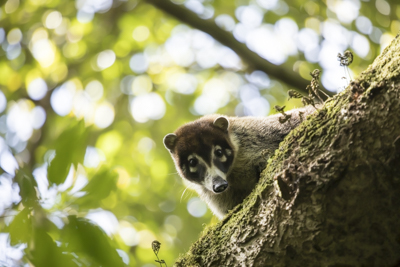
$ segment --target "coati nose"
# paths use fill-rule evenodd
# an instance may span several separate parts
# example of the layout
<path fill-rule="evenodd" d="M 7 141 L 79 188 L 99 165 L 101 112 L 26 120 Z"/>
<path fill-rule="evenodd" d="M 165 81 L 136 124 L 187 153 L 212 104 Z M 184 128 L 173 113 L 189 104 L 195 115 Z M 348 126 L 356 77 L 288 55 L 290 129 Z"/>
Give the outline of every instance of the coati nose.
<path fill-rule="evenodd" d="M 217 177 L 213 179 L 213 189 L 214 193 L 223 193 L 221 192 L 225 191 L 228 186 L 228 185 L 227 181 L 221 178 L 221 177 Z"/>

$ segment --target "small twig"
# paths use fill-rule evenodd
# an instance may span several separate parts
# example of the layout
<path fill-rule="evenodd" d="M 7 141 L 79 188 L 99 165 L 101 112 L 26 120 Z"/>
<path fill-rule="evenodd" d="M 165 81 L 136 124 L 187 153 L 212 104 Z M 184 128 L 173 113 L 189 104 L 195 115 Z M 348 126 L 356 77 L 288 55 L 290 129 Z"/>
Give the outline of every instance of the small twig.
<path fill-rule="evenodd" d="M 322 98 L 319 95 L 320 90 L 319 77 L 321 72 L 319 69 L 315 69 L 314 71 L 309 74 L 312 76 L 311 85 L 309 86 L 307 86 L 309 93 L 310 98 L 312 94 L 311 91 L 312 91 L 315 96 L 318 97 L 322 104 L 324 102 Z"/>
<path fill-rule="evenodd" d="M 289 119 L 290 120 L 291 116 L 290 114 L 287 114 L 284 112 L 285 106 L 281 107 L 279 105 L 275 105 L 274 107 L 276 111 L 281 113 L 283 116 L 284 117 L 279 117 L 278 121 L 282 124 L 288 121 Z M 289 124 L 290 124 L 290 122 L 289 120 Z"/>
<path fill-rule="evenodd" d="M 302 94 L 294 90 L 288 90 L 288 100 L 290 100 L 292 98 L 302 98 L 303 96 Z"/>
<path fill-rule="evenodd" d="M 337 57 L 340 62 L 340 66 L 342 66 L 344 67 L 344 71 L 345 77 L 343 78 L 347 79 L 346 76 L 348 75 L 351 83 L 352 79 L 348 66 L 353 62 L 353 55 L 351 51 L 347 50 L 346 50 L 342 56 L 341 53 L 338 53 Z M 349 84 L 348 82 L 347 86 Z"/>
<path fill-rule="evenodd" d="M 167 267 L 167 265 L 164 260 L 161 259 L 161 261 L 158 256 L 159 249 L 160 251 L 161 243 L 159 241 L 155 240 L 152 243 L 152 249 L 155 254 L 157 258 L 158 259 L 154 261 L 158 263 L 159 263 L 161 267 L 162 267 L 164 263 L 166 267 Z"/>

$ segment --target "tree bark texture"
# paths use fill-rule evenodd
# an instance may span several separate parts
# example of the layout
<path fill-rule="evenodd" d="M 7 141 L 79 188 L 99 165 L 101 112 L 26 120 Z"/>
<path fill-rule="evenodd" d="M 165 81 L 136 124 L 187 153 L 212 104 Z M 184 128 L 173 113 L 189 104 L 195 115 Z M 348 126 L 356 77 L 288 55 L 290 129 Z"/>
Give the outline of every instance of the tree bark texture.
<path fill-rule="evenodd" d="M 398 34 L 393 41 L 357 80 L 352 82 L 344 92 L 329 99 L 319 111 L 309 117 L 297 128 L 290 133 L 269 161 L 258 185 L 250 196 L 221 222 L 206 229 L 198 241 L 194 243 L 188 252 L 177 260 L 175 266 L 397 266 L 400 262 L 400 38 Z"/>

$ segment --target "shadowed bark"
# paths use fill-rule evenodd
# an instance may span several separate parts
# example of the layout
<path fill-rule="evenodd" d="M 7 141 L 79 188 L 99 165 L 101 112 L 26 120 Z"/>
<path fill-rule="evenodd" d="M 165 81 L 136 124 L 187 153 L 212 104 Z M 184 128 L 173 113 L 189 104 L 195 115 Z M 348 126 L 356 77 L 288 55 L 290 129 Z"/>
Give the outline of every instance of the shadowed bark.
<path fill-rule="evenodd" d="M 176 266 L 395 266 L 400 263 L 400 62 L 400 38 L 398 34 L 394 40 L 357 80 L 352 82 L 344 92 L 328 100 L 320 111 L 310 116 L 297 128 L 290 133 L 270 160 L 257 187 L 250 196 L 221 222 L 205 230 L 202 237 L 192 245 L 188 253 L 177 260 Z"/>

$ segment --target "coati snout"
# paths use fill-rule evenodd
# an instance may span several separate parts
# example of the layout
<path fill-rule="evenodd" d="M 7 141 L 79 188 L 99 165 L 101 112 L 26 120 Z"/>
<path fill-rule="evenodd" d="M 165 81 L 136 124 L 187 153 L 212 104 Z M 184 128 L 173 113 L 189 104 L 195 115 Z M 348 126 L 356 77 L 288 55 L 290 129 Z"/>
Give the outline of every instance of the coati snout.
<path fill-rule="evenodd" d="M 284 123 L 279 122 L 280 114 L 267 117 L 228 117 L 217 115 L 206 116 L 182 126 L 172 134 L 164 136 L 164 145 L 169 151 L 174 161 L 177 170 L 188 186 L 196 190 L 199 195 L 209 206 L 213 213 L 222 219 L 225 214 L 243 201 L 252 191 L 258 182 L 260 173 L 264 170 L 268 158 L 272 155 L 286 135 L 301 122 L 299 111 L 305 116 L 315 111 L 311 106 L 286 112 L 291 115 L 290 119 Z"/>
<path fill-rule="evenodd" d="M 228 182 L 220 177 L 217 177 L 213 179 L 213 189 L 214 193 L 220 193 L 224 192 L 227 188 L 228 186 Z"/>

